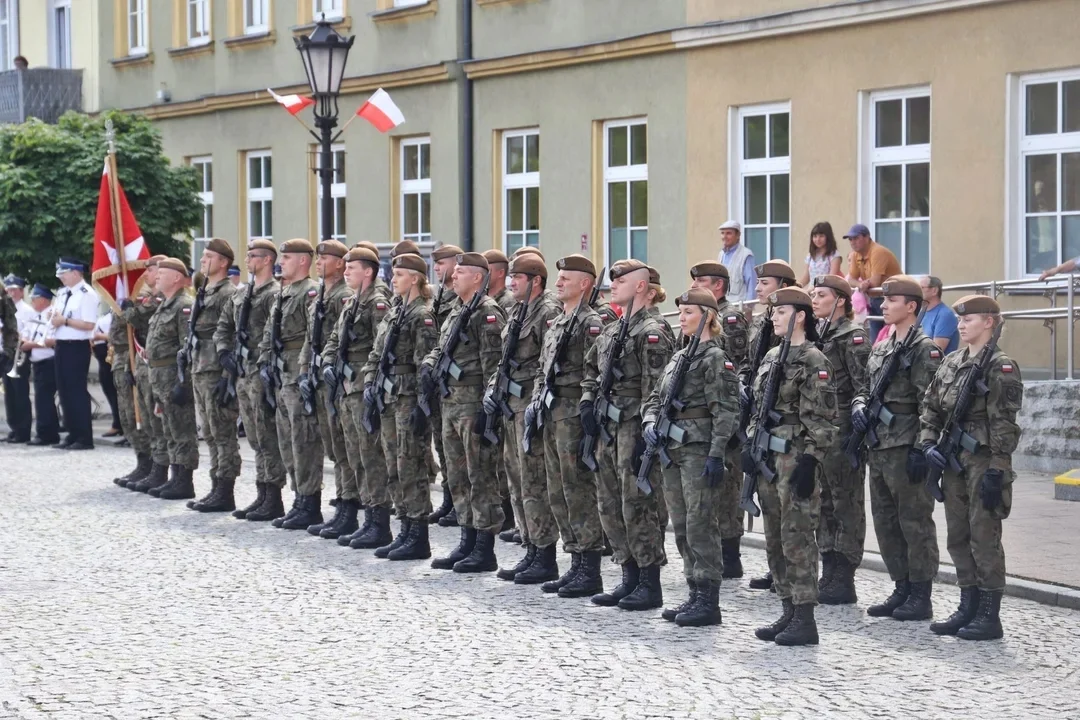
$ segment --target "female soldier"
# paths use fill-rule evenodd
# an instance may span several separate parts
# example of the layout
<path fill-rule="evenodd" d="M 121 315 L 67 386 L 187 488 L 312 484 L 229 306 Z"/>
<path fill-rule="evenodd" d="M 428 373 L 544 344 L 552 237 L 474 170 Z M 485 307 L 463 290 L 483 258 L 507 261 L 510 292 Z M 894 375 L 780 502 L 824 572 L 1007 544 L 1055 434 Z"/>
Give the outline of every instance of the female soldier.
<path fill-rule="evenodd" d="M 968 640 L 998 639 L 1004 635 L 998 614 L 1006 578 L 1001 521 L 1010 514 L 1013 476 L 1010 457 L 1019 442 L 1020 429 L 1015 420 L 1022 403 L 1023 386 L 1019 367 L 996 346 L 981 378 L 989 392 L 976 392 L 967 413 L 960 420 L 960 429 L 978 443 L 974 452 L 962 447 L 957 458 L 962 469 L 957 473 L 949 467 L 949 460 L 938 448 L 943 428 L 960 399 L 959 392 L 969 374 L 976 371 L 981 351 L 986 347 L 1002 321 L 998 304 L 991 297 L 973 295 L 962 298 L 952 307 L 959 317 L 958 330 L 965 349 L 952 352 L 938 369 L 928 389 L 921 417 L 920 441 L 929 464 L 942 471 L 948 539 L 947 546 L 954 563 L 961 592 L 960 607 L 946 620 L 930 624 L 931 630 L 940 635 L 955 635 Z"/>
<path fill-rule="evenodd" d="M 673 386 L 676 369 L 688 348 L 679 350 L 665 368 L 663 375 L 643 406 L 643 434 L 648 445 L 655 447 L 661 436 L 656 424 L 661 418 L 661 408 L 670 393 L 676 392 L 677 409 L 667 416 L 674 424 L 667 434 L 667 449 L 673 464 L 663 470 L 664 490 L 690 594 L 688 600 L 675 608 L 663 610 L 662 617 L 681 626 L 703 626 L 719 624 L 721 620 L 718 597 L 723 570 L 722 551 L 715 523 L 718 507 L 720 485 L 725 473 L 725 449 L 738 424 L 738 381 L 733 363 L 727 359 L 721 347 L 718 305 L 712 293 L 703 289 L 691 289 L 678 298 L 680 330 L 685 337 L 692 337 L 705 319 L 698 346 L 678 388 Z M 686 434 L 679 442 L 670 435 L 680 430 Z"/>
<path fill-rule="evenodd" d="M 759 432 L 770 434 L 765 460 L 776 472 L 772 482 L 759 476 L 758 493 L 764 518 L 767 555 L 777 595 L 783 602 L 783 614 L 777 621 L 756 631 L 757 638 L 783 645 L 817 644 L 819 639 L 813 610 L 818 600 L 818 551 L 816 532 L 820 510 L 820 493 L 817 478 L 823 458 L 836 441 L 837 408 L 830 363 L 815 345 L 817 333 L 810 295 L 800 288 L 782 288 L 768 296 L 775 336 L 791 340 L 784 366 L 778 366 L 783 345 L 769 350 L 753 383 L 754 414 L 750 422 L 747 445 L 742 457 L 744 473 L 757 473 L 750 451 Z M 780 373 L 774 406 L 763 408 L 766 387 L 774 370 Z M 769 422 L 767 413 L 780 418 L 775 424 Z"/>

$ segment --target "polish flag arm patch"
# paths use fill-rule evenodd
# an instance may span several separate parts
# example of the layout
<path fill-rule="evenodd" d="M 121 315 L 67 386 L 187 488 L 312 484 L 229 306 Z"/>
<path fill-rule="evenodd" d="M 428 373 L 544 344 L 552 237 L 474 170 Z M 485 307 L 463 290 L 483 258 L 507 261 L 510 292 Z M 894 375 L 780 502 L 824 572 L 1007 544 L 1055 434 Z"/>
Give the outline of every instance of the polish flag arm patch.
<path fill-rule="evenodd" d="M 307 292 L 308 297 L 316 297 L 318 293 L 318 291 L 314 289 L 312 289 Z"/>
<path fill-rule="evenodd" d="M 600 335 L 603 329 L 599 326 L 589 326 L 588 331 L 589 335 L 594 337 Z"/>
<path fill-rule="evenodd" d="M 493 314 L 491 315 L 487 315 L 484 321 L 488 324 L 492 324 L 497 322 L 497 316 Z"/>
<path fill-rule="evenodd" d="M 829 375 L 828 371 L 824 370 L 819 370 L 818 372 L 818 376 L 820 380 L 827 380 L 829 379 Z"/>
<path fill-rule="evenodd" d="M 726 369 L 730 371 L 734 371 L 735 368 L 732 362 L 728 361 L 725 361 L 724 365 Z"/>
<path fill-rule="evenodd" d="M 424 321 L 425 326 L 426 326 L 430 327 L 434 325 L 434 322 L 432 318 L 425 318 Z"/>
<path fill-rule="evenodd" d="M 933 359 L 940 359 L 941 357 L 941 351 L 937 349 L 932 349 L 934 350 L 930 350 L 930 357 Z"/>
<path fill-rule="evenodd" d="M 1013 373 L 1014 369 L 1012 364 L 1003 364 L 1001 367 L 1001 371 L 1004 373 Z"/>
<path fill-rule="evenodd" d="M 659 335 L 655 334 L 648 334 L 646 338 L 647 343 L 652 344 L 659 343 L 660 339 Z"/>
<path fill-rule="evenodd" d="M 185 315 L 190 315 L 191 311 L 191 308 L 187 307 L 186 307 L 182 309 L 182 313 Z"/>
<path fill-rule="evenodd" d="M 736 324 L 738 321 L 738 316 L 736 315 L 729 315 L 726 319 L 726 323 L 729 324 Z"/>
<path fill-rule="evenodd" d="M 376 305 L 376 309 L 380 311 L 384 311 L 387 307 L 385 303 L 381 302 L 377 302 Z"/>
<path fill-rule="evenodd" d="M 864 344 L 865 338 L 862 336 L 857 335 L 853 337 L 853 344 L 856 345 L 860 345 Z"/>

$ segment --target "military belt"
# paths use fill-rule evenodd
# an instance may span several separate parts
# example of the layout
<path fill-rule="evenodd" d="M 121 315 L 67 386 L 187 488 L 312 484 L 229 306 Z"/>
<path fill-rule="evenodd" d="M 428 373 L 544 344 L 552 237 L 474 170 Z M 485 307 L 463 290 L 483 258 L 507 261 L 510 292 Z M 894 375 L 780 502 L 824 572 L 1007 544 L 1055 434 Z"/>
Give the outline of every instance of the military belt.
<path fill-rule="evenodd" d="M 407 364 L 396 364 L 391 366 L 389 375 L 396 376 L 414 374 L 417 372 L 417 368 L 415 364 L 405 363 Z M 463 376 L 463 380 L 470 376 Z M 455 384 L 453 381 L 449 384 Z M 465 383 L 457 383 L 460 384 L 467 384 Z"/>
<path fill-rule="evenodd" d="M 697 407 L 695 408 L 688 408 L 680 411 L 676 411 L 672 419 L 675 420 L 700 419 L 711 418 L 712 416 L 711 411 L 705 407 Z"/>
<path fill-rule="evenodd" d="M 304 339 L 295 339 L 297 340 L 283 341 L 283 350 L 286 351 L 299 350 L 303 348 L 305 341 Z"/>
<path fill-rule="evenodd" d="M 552 396 L 556 398 L 580 398 L 582 395 L 582 390 L 580 386 L 557 386 L 550 388 Z"/>
<path fill-rule="evenodd" d="M 347 355 L 347 362 L 351 363 L 366 362 L 370 354 L 370 348 L 366 351 L 350 350 Z"/>
<path fill-rule="evenodd" d="M 163 368 L 172 366 L 176 366 L 177 362 L 175 356 L 154 360 L 149 360 L 148 364 L 150 368 Z"/>
<path fill-rule="evenodd" d="M 448 386 L 480 386 L 484 384 L 484 379 L 482 374 L 476 373 L 478 374 L 464 374 L 459 378 L 455 378 L 451 376 L 447 376 L 447 382 Z"/>
<path fill-rule="evenodd" d="M 620 390 L 613 390 L 611 394 L 617 397 L 636 398 L 640 399 L 642 395 L 640 388 L 636 389 L 632 388 L 628 388 Z"/>
<path fill-rule="evenodd" d="M 212 331 L 200 333 L 196 332 L 195 335 L 197 339 L 205 341 L 206 340 L 212 340 L 214 333 L 213 329 Z"/>
<path fill-rule="evenodd" d="M 918 403 L 902 402 L 894 402 L 885 404 L 887 408 L 893 415 L 914 414 L 918 413 L 919 409 Z"/>

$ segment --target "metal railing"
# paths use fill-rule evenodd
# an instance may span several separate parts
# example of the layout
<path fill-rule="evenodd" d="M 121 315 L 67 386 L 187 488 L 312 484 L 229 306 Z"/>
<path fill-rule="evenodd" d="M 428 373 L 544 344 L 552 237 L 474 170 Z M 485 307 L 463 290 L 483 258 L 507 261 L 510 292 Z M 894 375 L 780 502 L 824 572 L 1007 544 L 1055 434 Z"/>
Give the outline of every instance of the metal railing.
<path fill-rule="evenodd" d="M 55 124 L 61 115 L 70 110 L 82 111 L 82 69 L 33 68 L 24 70 L 13 70 L 0 72 L 0 124 L 19 124 L 31 117 L 36 117 L 47 123 Z"/>

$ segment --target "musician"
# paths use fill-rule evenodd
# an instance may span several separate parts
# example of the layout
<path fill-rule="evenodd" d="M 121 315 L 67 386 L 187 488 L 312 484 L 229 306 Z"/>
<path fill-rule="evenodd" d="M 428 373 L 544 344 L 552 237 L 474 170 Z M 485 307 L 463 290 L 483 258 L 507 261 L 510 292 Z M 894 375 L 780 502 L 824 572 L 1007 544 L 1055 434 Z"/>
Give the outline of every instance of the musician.
<path fill-rule="evenodd" d="M 36 435 L 28 444 L 36 446 L 47 446 L 59 443 L 59 423 L 55 405 L 56 398 L 55 353 L 52 340 L 53 330 L 50 321 L 54 292 L 38 282 L 32 289 L 30 300 L 34 315 L 28 322 L 27 340 L 21 344 L 23 352 L 28 353 L 34 389 L 34 408 L 36 415 Z"/>
<path fill-rule="evenodd" d="M 30 441 L 33 415 L 30 400 L 30 366 L 24 352 L 18 352 L 12 357 L 13 367 L 3 377 L 6 415 L 10 431 L 5 441 L 11 443 L 26 443 Z M 6 291 L 15 305 L 15 319 L 21 345 L 28 337 L 28 326 L 35 313 L 31 306 L 24 301 L 25 280 L 15 275 L 7 275 L 3 281 Z"/>
<path fill-rule="evenodd" d="M 56 266 L 56 277 L 60 279 L 64 287 L 56 295 L 57 310 L 50 320 L 56 330 L 55 362 L 57 387 L 68 436 L 55 447 L 73 450 L 89 450 L 94 448 L 91 421 L 90 397 L 87 388 L 87 378 L 91 356 L 91 341 L 94 327 L 98 317 L 98 296 L 82 278 L 88 267 L 78 259 L 60 258 Z"/>

